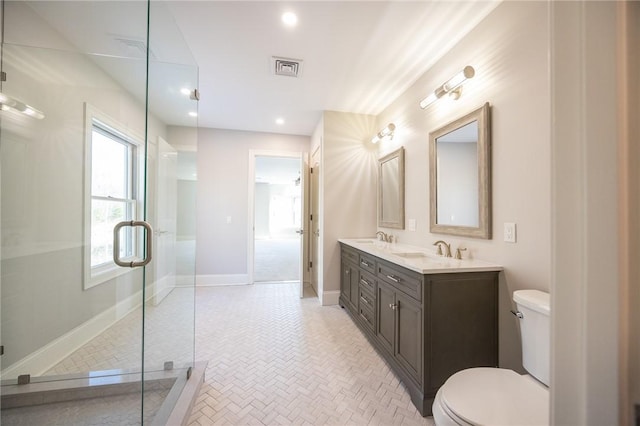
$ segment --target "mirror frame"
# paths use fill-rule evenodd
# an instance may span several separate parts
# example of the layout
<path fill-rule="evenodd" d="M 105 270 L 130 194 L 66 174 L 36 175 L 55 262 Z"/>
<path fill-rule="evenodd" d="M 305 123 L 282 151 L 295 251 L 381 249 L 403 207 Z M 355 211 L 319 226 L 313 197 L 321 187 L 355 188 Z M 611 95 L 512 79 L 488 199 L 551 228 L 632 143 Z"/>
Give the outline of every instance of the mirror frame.
<path fill-rule="evenodd" d="M 430 133 L 429 144 L 430 171 L 429 175 L 430 183 L 430 232 L 433 233 L 487 239 L 492 239 L 491 177 L 491 128 L 490 105 L 487 101 L 483 106 L 460 118 Z M 436 142 L 438 138 L 466 125 L 474 121 L 478 121 L 478 202 L 479 222 L 477 227 L 442 224 L 437 224 L 437 165 Z"/>
<path fill-rule="evenodd" d="M 378 161 L 378 226 L 380 227 L 398 229 L 404 229 L 405 213 L 404 203 L 405 201 L 405 182 L 404 148 L 402 147 L 382 157 Z M 398 191 L 399 215 L 399 221 L 387 221 L 383 220 L 383 202 L 382 165 L 386 162 L 395 158 L 399 159 L 398 175 L 399 193 Z"/>

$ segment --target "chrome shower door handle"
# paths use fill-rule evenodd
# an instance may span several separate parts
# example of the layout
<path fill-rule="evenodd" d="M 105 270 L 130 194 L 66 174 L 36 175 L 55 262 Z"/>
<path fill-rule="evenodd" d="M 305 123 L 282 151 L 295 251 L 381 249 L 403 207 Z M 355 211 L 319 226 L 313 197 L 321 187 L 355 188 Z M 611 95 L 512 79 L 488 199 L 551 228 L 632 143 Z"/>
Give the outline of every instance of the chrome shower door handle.
<path fill-rule="evenodd" d="M 150 224 L 145 221 L 135 221 L 123 221 L 115 225 L 114 230 L 113 257 L 114 262 L 117 266 L 134 268 L 147 265 L 152 259 L 152 244 L 153 230 Z M 145 252 L 145 258 L 140 261 L 123 261 L 119 258 L 120 250 L 120 239 L 119 237 L 120 229 L 126 226 L 134 227 L 139 226 L 144 227 L 146 231 Z"/>

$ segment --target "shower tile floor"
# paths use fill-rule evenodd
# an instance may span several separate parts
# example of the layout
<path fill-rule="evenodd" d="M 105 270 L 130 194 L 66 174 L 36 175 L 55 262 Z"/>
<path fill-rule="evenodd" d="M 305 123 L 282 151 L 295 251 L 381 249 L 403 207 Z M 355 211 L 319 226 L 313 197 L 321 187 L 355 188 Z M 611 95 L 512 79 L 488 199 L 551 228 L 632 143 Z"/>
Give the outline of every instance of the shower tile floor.
<path fill-rule="evenodd" d="M 139 394 L 123 394 L 121 395 L 87 399 L 8 409 L 2 411 L 2 424 L 6 426 L 35 426 L 39 425 L 56 426 L 83 425 L 100 425 L 129 426 L 140 425 L 140 399 Z M 170 389 L 145 392 L 143 424 L 151 424 L 155 414 L 168 394 Z"/>
<path fill-rule="evenodd" d="M 209 361 L 205 380 L 188 421 L 188 425 L 433 425 L 433 418 L 422 418 L 411 402 L 408 392 L 340 306 L 321 307 L 312 289 L 306 289 L 304 299 L 299 296 L 299 283 L 269 283 L 245 286 L 201 287 L 196 289 L 196 325 L 195 346 L 196 360 Z M 193 322 L 192 302 L 194 289 L 176 288 L 158 307 L 148 306 L 145 324 L 145 366 L 160 365 L 164 360 L 187 361 L 195 342 L 183 325 Z M 48 374 L 64 374 L 78 371 L 135 368 L 140 364 L 141 313 L 139 309 L 133 312 L 51 369 Z M 93 418 L 88 404 L 61 406 L 62 422 L 36 409 L 30 422 L 17 424 L 119 424 L 139 424 L 139 398 L 129 398 L 134 404 L 132 418 L 124 412 L 114 415 L 113 407 L 123 408 L 126 401 L 104 398 L 104 406 L 94 405 Z M 67 417 L 83 409 L 86 417 Z M 145 403 L 151 405 L 156 396 L 148 394 Z M 112 416 L 103 416 L 105 408 Z"/>

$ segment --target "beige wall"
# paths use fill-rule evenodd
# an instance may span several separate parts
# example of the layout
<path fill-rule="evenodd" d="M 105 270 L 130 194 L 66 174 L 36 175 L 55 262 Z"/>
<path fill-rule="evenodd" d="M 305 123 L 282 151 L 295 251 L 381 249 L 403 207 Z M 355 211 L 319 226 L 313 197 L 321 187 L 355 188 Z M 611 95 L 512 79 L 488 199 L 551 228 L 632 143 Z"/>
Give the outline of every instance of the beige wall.
<path fill-rule="evenodd" d="M 548 33 L 547 4 L 542 2 L 507 2 L 501 4 L 414 84 L 378 116 L 378 129 L 392 121 L 397 125 L 395 139 L 380 143 L 380 157 L 402 145 L 406 151 L 406 196 L 405 205 L 406 219 L 416 219 L 417 231 L 384 230 L 397 235 L 399 242 L 432 248 L 433 241 L 443 238 L 454 247 L 467 247 L 465 255 L 503 265 L 505 269 L 500 281 L 500 365 L 522 371 L 518 329 L 510 312 L 512 291 L 519 289 L 531 288 L 550 291 L 550 129 L 548 59 Z M 490 241 L 431 234 L 429 230 L 429 162 L 428 145 L 430 132 L 482 106 L 486 101 L 492 104 L 492 151 L 493 237 Z M 442 99 L 424 110 L 420 109 L 418 102 L 437 86 L 467 65 L 473 65 L 477 75 L 464 86 L 462 97 L 457 101 Z M 503 222 L 516 222 L 518 243 L 503 242 Z"/>
<path fill-rule="evenodd" d="M 222 284 L 234 280 L 247 282 L 248 274 L 248 194 L 249 150 L 301 152 L 309 152 L 310 140 L 309 136 L 300 136 L 203 128 L 198 131 L 197 167 L 198 165 L 196 272 L 200 283 Z M 231 223 L 227 223 L 227 217 L 231 217 Z"/>
<path fill-rule="evenodd" d="M 554 424 L 604 425 L 618 423 L 618 347 L 619 291 L 618 284 L 618 192 L 616 52 L 616 4 L 612 2 L 552 2 L 552 41 L 551 45 L 552 109 L 554 124 L 552 131 L 552 310 L 551 418 Z"/>
<path fill-rule="evenodd" d="M 372 135 L 376 133 L 374 116 L 330 111 L 325 111 L 323 115 L 322 140 L 321 195 L 322 275 L 322 293 L 321 300 L 324 305 L 337 303 L 340 289 L 340 250 L 337 238 L 370 237 L 375 233 L 377 216 L 376 204 L 377 190 L 377 155 L 374 147 L 370 142 Z"/>

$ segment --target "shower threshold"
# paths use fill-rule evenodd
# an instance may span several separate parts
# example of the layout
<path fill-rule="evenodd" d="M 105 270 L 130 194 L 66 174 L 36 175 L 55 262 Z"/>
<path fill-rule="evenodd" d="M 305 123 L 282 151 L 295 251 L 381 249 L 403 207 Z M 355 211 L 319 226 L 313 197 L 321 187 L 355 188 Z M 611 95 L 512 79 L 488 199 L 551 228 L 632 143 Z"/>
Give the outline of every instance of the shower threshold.
<path fill-rule="evenodd" d="M 104 424 L 137 425 L 141 423 L 155 425 L 181 425 L 186 423 L 203 381 L 207 362 L 197 362 L 193 368 L 176 368 L 168 370 L 152 371 L 144 373 L 144 412 L 140 414 L 141 373 L 127 370 L 96 371 L 82 375 L 44 376 L 31 379 L 31 383 L 18 385 L 16 380 L 2 381 L 1 402 L 1 425 L 6 426 L 12 425 L 65 424 L 99 425 Z"/>

